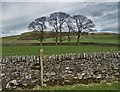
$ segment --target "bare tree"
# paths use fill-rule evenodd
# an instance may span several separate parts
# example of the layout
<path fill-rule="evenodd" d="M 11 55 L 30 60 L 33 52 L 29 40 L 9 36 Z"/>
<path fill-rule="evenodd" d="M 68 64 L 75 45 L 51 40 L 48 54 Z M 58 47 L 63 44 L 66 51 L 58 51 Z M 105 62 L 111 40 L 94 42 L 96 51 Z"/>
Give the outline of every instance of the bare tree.
<path fill-rule="evenodd" d="M 68 17 L 70 16 L 66 13 L 62 12 L 57 12 L 50 14 L 50 16 L 48 20 L 49 24 L 53 27 L 56 32 L 56 46 L 58 42 L 58 31 L 60 31 L 60 45 L 62 42 L 62 26 L 65 22 L 67 18 Z"/>
<path fill-rule="evenodd" d="M 75 21 L 78 33 L 77 43 L 79 46 L 79 40 L 81 35 L 83 31 L 89 31 L 87 32 L 91 31 L 95 31 L 91 29 L 95 27 L 95 25 L 91 20 L 86 17 L 82 15 L 74 15 L 73 18 Z"/>
<path fill-rule="evenodd" d="M 67 18 L 66 22 L 66 26 L 68 29 L 68 42 L 70 45 L 70 34 L 73 29 L 74 31 L 74 25 L 72 17 L 71 16 Z"/>
<path fill-rule="evenodd" d="M 60 40 L 60 44 L 62 44 L 62 31 L 66 29 L 67 27 L 68 29 L 68 41 L 70 45 L 70 34 L 72 30 L 76 30 L 76 28 L 78 32 L 76 33 L 78 33 L 77 42 L 79 45 L 79 40 L 81 36 L 83 31 L 88 31 L 86 32 L 94 31 L 93 29 L 95 26 L 93 22 L 89 19 L 86 17 L 82 15 L 75 15 L 71 17 L 70 15 L 69 17 L 69 14 L 62 12 L 57 12 L 50 14 L 50 16 L 48 18 L 44 16 L 36 19 L 32 22 L 29 24 L 28 29 L 32 31 L 36 31 L 37 33 L 40 32 L 40 45 L 42 45 L 43 38 L 44 32 L 45 29 L 48 28 L 47 26 L 49 26 L 49 29 L 53 28 L 51 29 L 54 30 L 55 35 L 56 39 L 56 46 L 58 43 L 58 33 L 61 33 L 59 34 Z M 46 24 L 47 21 L 50 24 L 48 25 Z"/>
<path fill-rule="evenodd" d="M 30 23 L 28 27 L 28 30 L 33 31 L 37 31 L 37 29 L 35 27 L 35 22 L 34 21 Z"/>
<path fill-rule="evenodd" d="M 30 24 L 28 27 L 28 29 L 35 31 L 39 31 L 40 33 L 40 45 L 42 45 L 43 38 L 44 30 L 45 28 L 46 30 L 46 24 L 45 26 L 46 18 L 47 17 L 41 17 L 36 19 L 34 19 L 36 20 L 31 23 Z"/>

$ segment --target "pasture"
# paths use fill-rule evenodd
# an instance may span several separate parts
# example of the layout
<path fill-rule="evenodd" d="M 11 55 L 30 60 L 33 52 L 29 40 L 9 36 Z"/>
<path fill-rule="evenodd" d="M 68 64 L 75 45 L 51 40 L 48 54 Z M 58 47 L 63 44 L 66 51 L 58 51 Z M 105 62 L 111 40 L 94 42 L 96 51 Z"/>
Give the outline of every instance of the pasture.
<path fill-rule="evenodd" d="M 80 46 L 3 46 L 2 49 L 2 56 L 22 55 L 39 55 L 39 51 L 40 49 L 44 49 L 44 54 L 47 55 L 58 54 L 73 53 L 82 53 L 87 52 L 85 53 L 90 52 L 108 52 L 110 48 L 112 51 L 118 51 L 118 47 L 111 46 L 107 47 L 109 46 L 103 46 L 87 45 L 82 45 Z"/>
<path fill-rule="evenodd" d="M 119 48 L 116 46 L 111 46 L 107 45 L 109 46 L 95 45 L 73 45 L 64 45 L 66 46 L 61 45 L 55 46 L 56 45 L 40 46 L 31 46 L 33 45 L 25 46 L 21 46 L 23 45 L 17 46 L 12 46 L 13 43 L 14 44 L 24 44 L 39 43 L 39 40 L 18 40 L 16 39 L 20 36 L 12 36 L 10 37 L 6 37 L 0 38 L 1 41 L 2 39 L 2 44 L 11 44 L 12 45 L 5 46 L 2 47 L 2 57 L 8 56 L 19 55 L 39 55 L 40 52 L 39 51 L 40 49 L 44 49 L 44 55 L 60 54 L 73 53 L 82 53 L 99 52 L 108 52 L 111 48 L 111 51 L 116 52 L 114 51 L 119 51 Z M 111 83 L 104 83 L 98 84 L 82 85 L 83 84 L 66 85 L 65 86 L 43 87 L 43 88 L 39 86 L 34 87 L 33 90 L 116 90 L 118 89 L 118 83 L 114 83 L 115 82 Z M 116 44 L 120 44 L 118 41 L 119 39 L 117 35 L 94 35 L 92 36 L 85 36 L 81 37 L 80 42 L 88 42 L 101 43 Z M 43 43 L 50 43 L 55 42 L 55 38 L 44 38 Z M 76 42 L 77 37 L 71 37 L 71 42 Z M 63 37 L 63 43 L 67 43 L 68 42 L 67 37 Z M 26 88 L 24 89 L 27 90 L 32 90 L 28 88 Z M 23 90 L 22 88 L 21 90 Z M 13 92 L 13 90 L 11 91 Z M 96 92 L 98 91 L 94 91 Z"/>
<path fill-rule="evenodd" d="M 100 35 L 96 34 L 97 35 L 93 35 L 83 36 L 80 38 L 80 42 L 87 42 L 102 43 L 106 43 L 117 44 L 120 42 L 118 41 L 119 39 L 118 35 L 103 35 L 105 34 Z M 21 44 L 30 43 L 39 43 L 39 40 L 16 40 L 18 39 L 20 35 L 16 36 L 13 36 L 0 38 L 1 41 L 2 39 L 2 44 L 18 44 L 23 43 Z M 54 43 L 55 42 L 55 38 L 44 38 L 43 41 L 43 43 L 49 43 L 47 42 L 51 43 L 49 42 Z M 77 37 L 75 36 L 71 36 L 71 42 L 77 42 Z M 68 42 L 68 38 L 67 37 L 63 37 L 62 42 L 64 43 Z"/>
<path fill-rule="evenodd" d="M 11 44 L 11 46 L 5 46 L 3 45 L 2 50 L 2 56 L 17 55 L 39 55 L 39 49 L 44 49 L 44 54 L 49 55 L 54 54 L 58 54 L 73 53 L 94 52 L 106 52 L 110 50 L 108 49 L 112 49 L 112 51 L 118 51 L 118 47 L 116 46 L 111 46 L 107 45 L 109 46 L 95 45 L 81 45 L 77 46 L 77 45 L 75 46 L 71 45 L 69 46 L 65 45 L 67 46 L 57 45 L 59 46 L 52 45 L 52 46 L 48 44 L 47 46 L 32 46 L 32 44 L 37 43 L 39 43 L 39 40 L 17 40 L 17 37 L 18 39 L 20 35 L 16 35 L 18 36 L 13 36 L 0 38 L 1 41 L 2 39 L 2 44 L 6 44 Z M 115 35 L 111 34 L 109 35 L 103 34 L 97 34 L 93 35 L 89 35 L 83 36 L 80 38 L 80 42 L 90 42 L 102 44 L 102 43 L 109 44 L 119 44 L 119 39 L 117 33 L 116 35 L 114 34 Z M 55 38 L 47 38 L 45 39 L 44 37 L 43 43 L 55 43 Z M 71 42 L 75 43 L 77 38 L 76 36 L 71 37 Z M 63 43 L 68 43 L 68 41 L 67 37 L 63 37 Z M 18 44 L 29 44 L 29 46 L 15 46 Z M 13 44 L 16 44 L 14 47 Z"/>

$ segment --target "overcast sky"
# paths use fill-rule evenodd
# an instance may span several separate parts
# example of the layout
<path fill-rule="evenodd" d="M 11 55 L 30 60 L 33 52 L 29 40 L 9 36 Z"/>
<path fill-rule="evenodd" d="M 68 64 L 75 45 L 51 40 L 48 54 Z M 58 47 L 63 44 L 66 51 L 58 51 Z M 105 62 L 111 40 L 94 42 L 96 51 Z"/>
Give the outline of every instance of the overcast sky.
<path fill-rule="evenodd" d="M 2 25 L 0 25 L 1 28 L 2 26 L 2 36 L 8 36 L 20 34 L 24 32 L 28 32 L 27 27 L 31 21 L 32 22 L 35 19 L 39 17 L 45 16 L 49 16 L 50 14 L 54 12 L 61 11 L 65 12 L 71 15 L 78 14 L 80 14 L 86 16 L 90 19 L 95 23 L 96 27 L 97 30 L 103 32 L 118 32 L 118 2 L 2 2 L 2 18 L 0 18 L 1 21 L 2 19 Z"/>

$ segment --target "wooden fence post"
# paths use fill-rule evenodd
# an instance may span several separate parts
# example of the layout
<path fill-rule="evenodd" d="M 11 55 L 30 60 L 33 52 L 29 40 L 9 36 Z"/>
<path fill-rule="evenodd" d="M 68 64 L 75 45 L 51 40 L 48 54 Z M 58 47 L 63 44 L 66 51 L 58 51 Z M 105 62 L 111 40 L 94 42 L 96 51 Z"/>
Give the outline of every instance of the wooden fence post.
<path fill-rule="evenodd" d="M 41 85 L 43 88 L 43 49 L 40 49 L 40 62 L 41 74 Z"/>

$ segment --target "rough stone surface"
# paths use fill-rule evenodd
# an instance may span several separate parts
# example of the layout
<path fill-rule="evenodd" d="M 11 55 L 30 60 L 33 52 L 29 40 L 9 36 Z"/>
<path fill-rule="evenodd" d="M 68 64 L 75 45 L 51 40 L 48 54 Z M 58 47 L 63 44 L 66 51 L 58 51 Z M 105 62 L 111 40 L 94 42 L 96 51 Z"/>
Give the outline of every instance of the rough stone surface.
<path fill-rule="evenodd" d="M 94 82 L 97 83 L 114 81 L 118 81 L 119 79 L 120 74 L 119 70 L 120 64 L 120 52 L 96 52 L 94 53 L 86 53 L 80 54 L 81 53 L 76 54 L 76 53 L 71 54 L 73 53 L 62 55 L 64 54 L 60 55 L 44 56 L 44 64 L 43 62 L 44 68 L 44 85 L 48 86 L 49 85 L 63 85 L 68 84 L 70 85 L 76 83 L 84 83 L 86 84 Z M 33 56 L 11 56 L 0 59 L 0 69 L 1 73 L 0 75 L 1 83 L 1 87 L 4 88 L 15 88 L 19 86 L 20 87 L 31 87 L 37 85 L 39 85 L 41 80 L 40 79 L 40 64 L 39 57 L 35 56 L 31 55 Z"/>

